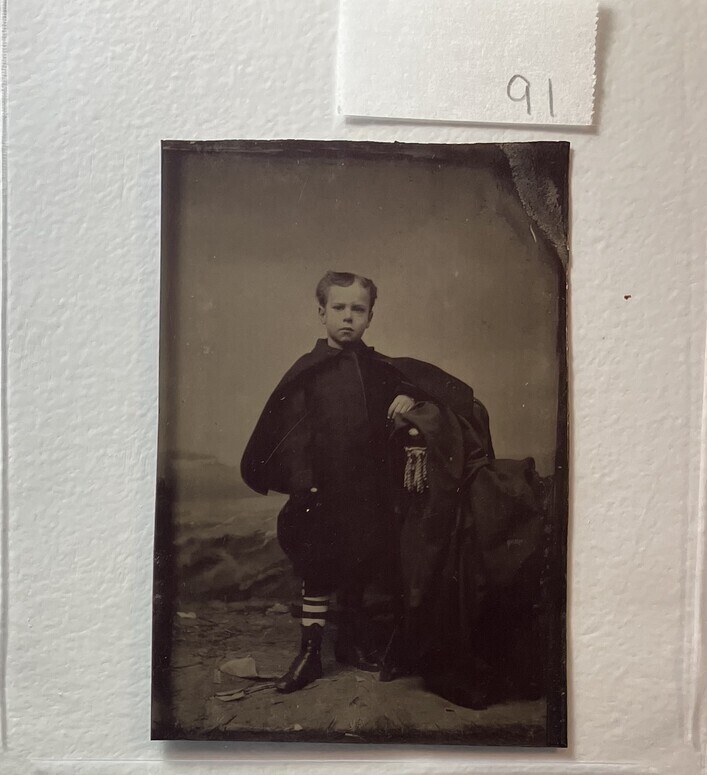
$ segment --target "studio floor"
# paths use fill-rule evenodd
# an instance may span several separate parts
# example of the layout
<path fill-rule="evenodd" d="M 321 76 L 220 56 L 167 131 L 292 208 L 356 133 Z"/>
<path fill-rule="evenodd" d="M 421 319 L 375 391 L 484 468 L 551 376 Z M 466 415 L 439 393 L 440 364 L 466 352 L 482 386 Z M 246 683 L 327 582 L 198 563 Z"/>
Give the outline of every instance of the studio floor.
<path fill-rule="evenodd" d="M 285 672 L 299 645 L 299 622 L 284 605 L 266 601 L 230 603 L 216 602 L 185 606 L 174 615 L 169 701 L 173 738 L 197 740 L 291 740 L 341 742 L 403 742 L 538 746 L 544 744 L 546 701 L 506 702 L 479 711 L 457 706 L 425 689 L 420 678 L 408 676 L 389 683 L 380 682 L 377 675 L 338 665 L 334 659 L 331 632 L 327 633 L 323 648 L 324 676 L 303 690 L 286 696 L 275 691 L 271 680 Z M 257 671 L 258 677 L 240 677 L 233 673 L 249 673 L 248 665 Z"/>

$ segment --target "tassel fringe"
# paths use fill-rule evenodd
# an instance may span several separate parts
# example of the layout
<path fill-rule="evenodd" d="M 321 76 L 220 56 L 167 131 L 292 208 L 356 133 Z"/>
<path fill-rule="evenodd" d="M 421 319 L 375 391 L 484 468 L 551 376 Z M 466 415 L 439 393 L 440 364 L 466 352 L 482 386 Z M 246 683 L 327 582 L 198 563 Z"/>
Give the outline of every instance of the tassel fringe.
<path fill-rule="evenodd" d="M 427 456 L 425 447 L 409 447 L 405 446 L 406 458 L 406 462 L 404 476 L 404 488 L 410 492 L 421 493 L 428 487 L 427 472 Z"/>

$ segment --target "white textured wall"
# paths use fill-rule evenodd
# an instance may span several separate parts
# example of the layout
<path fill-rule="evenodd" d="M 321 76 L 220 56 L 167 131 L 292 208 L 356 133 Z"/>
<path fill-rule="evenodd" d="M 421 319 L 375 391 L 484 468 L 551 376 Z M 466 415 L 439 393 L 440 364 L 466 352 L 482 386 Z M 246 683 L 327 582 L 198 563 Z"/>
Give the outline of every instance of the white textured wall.
<path fill-rule="evenodd" d="M 156 429 L 160 139 L 240 138 L 353 139 L 462 142 L 569 138 L 573 142 L 571 316 L 573 422 L 570 621 L 571 747 L 564 753 L 428 749 L 410 771 L 539 772 L 698 772 L 699 725 L 694 716 L 696 653 L 692 645 L 697 547 L 704 306 L 705 148 L 700 142 L 707 116 L 703 93 L 705 4 L 699 0 L 606 0 L 599 19 L 598 126 L 590 132 L 428 124 L 344 123 L 333 114 L 336 0 L 61 0 L 7 0 L 9 89 L 8 335 L 9 489 L 9 614 L 6 770 L 13 773 L 147 773 L 228 771 L 203 760 L 266 755 L 263 747 L 166 745 L 149 742 L 151 551 Z M 407 757 L 405 750 L 327 747 L 319 757 Z M 314 748 L 273 750 L 290 763 L 272 771 L 331 771 L 330 765 L 294 764 L 295 756 L 313 757 Z M 199 766 L 183 767 L 184 758 L 202 759 Z"/>

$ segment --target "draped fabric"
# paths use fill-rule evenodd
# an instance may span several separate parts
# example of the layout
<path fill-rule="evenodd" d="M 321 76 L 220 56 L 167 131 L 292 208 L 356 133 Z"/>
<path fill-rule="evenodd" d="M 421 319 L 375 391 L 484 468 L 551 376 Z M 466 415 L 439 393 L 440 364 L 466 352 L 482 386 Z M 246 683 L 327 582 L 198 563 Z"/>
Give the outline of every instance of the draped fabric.
<path fill-rule="evenodd" d="M 415 426 L 427 447 L 428 486 L 423 493 L 401 492 L 400 562 L 404 603 L 403 636 L 406 659 L 425 678 L 429 688 L 457 704 L 480 707 L 507 695 L 536 696 L 543 691 L 545 620 L 543 586 L 546 568 L 547 519 L 546 504 L 550 483 L 537 475 L 533 460 L 498 460 L 485 455 L 478 436 L 467 422 L 444 407 L 423 402 L 398 420 L 398 437 L 407 426 Z"/>

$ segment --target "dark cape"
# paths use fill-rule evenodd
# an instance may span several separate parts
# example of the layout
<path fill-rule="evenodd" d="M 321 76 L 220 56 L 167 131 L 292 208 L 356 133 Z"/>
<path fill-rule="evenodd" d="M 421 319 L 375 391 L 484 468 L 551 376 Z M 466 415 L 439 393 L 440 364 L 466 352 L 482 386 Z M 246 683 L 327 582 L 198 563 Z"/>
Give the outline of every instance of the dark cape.
<path fill-rule="evenodd" d="M 545 505 L 548 483 L 537 475 L 533 460 L 496 460 L 486 411 L 469 386 L 435 366 L 412 358 L 389 358 L 363 345 L 362 354 L 394 375 L 402 391 L 410 393 L 417 402 L 413 410 L 397 418 L 389 440 L 393 499 L 397 515 L 395 544 L 402 590 L 404 616 L 402 628 L 406 662 L 424 676 L 427 687 L 457 704 L 478 708 L 507 695 L 533 696 L 542 692 L 544 617 L 542 589 L 545 558 Z M 293 509 L 292 504 L 317 483 L 309 452 L 312 427 L 307 411 L 307 385 L 319 367 L 341 354 L 319 339 L 314 349 L 296 362 L 279 383 L 265 407 L 242 457 L 241 472 L 245 483 L 263 495 L 271 490 L 290 494 L 290 525 L 303 522 L 305 509 Z M 426 447 L 428 484 L 424 492 L 412 494 L 404 490 L 402 468 L 409 429 L 415 427 L 418 433 L 415 442 Z"/>
<path fill-rule="evenodd" d="M 305 389 L 308 377 L 315 369 L 343 352 L 328 346 L 326 340 L 320 338 L 312 350 L 297 360 L 283 377 L 268 400 L 245 449 L 241 463 L 241 475 L 246 484 L 261 495 L 271 491 L 289 494 L 308 490 L 316 484 L 309 453 L 311 430 L 308 420 Z M 460 380 L 431 364 L 411 358 L 391 358 L 377 352 L 371 347 L 361 344 L 367 356 L 391 369 L 399 376 L 401 389 L 408 387 L 415 397 L 439 402 L 466 419 L 476 431 L 483 450 L 493 456 L 487 413 L 482 404 L 476 400 L 472 389 Z"/>

